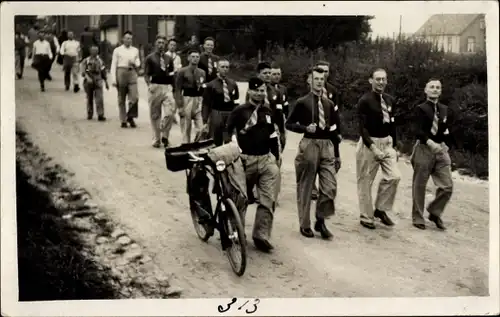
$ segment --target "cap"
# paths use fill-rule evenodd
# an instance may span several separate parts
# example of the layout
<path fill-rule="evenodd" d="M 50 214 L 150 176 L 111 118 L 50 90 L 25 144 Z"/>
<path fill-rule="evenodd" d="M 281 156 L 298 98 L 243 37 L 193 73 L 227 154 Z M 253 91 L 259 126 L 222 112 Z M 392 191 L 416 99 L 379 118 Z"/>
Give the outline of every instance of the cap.
<path fill-rule="evenodd" d="M 249 90 L 254 90 L 263 85 L 265 83 L 260 78 L 254 77 L 249 80 Z"/>

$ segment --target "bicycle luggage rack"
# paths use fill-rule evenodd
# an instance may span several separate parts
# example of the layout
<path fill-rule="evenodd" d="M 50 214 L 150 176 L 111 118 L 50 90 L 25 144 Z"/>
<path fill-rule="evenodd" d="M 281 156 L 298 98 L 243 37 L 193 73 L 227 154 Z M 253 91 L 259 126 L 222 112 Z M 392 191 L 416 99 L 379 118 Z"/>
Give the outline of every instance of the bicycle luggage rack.
<path fill-rule="evenodd" d="M 169 171 L 176 172 L 184 170 L 189 169 L 192 164 L 190 160 L 191 156 L 190 156 L 189 152 L 193 152 L 196 154 L 197 151 L 209 149 L 215 147 L 213 139 L 209 139 L 207 140 L 190 143 L 186 143 L 176 147 L 166 148 L 165 153 L 166 166 Z"/>

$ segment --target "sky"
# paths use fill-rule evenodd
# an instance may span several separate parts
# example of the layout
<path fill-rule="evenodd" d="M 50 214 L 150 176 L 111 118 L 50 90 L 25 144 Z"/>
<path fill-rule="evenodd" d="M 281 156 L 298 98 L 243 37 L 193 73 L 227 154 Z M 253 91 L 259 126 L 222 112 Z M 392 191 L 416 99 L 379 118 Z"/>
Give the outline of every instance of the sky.
<path fill-rule="evenodd" d="M 394 14 L 385 14 L 383 15 L 377 15 L 370 21 L 372 30 L 372 37 L 381 36 L 388 36 L 392 37 L 394 31 L 396 35 L 399 33 L 399 29 L 400 15 Z M 432 14 L 427 14 L 418 13 L 414 14 L 402 14 L 402 21 L 401 25 L 402 33 L 413 33 L 417 31 L 426 21 Z"/>

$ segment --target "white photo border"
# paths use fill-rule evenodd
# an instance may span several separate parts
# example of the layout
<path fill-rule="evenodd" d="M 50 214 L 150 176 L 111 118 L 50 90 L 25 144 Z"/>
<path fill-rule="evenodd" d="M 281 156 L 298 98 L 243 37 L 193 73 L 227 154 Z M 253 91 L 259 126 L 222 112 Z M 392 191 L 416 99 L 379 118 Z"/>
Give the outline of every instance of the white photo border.
<path fill-rule="evenodd" d="M 499 102 L 498 5 L 497 1 L 369 1 L 337 1 L 265 1 L 265 5 L 255 5 L 261 1 L 139 2 L 66 2 L 2 2 L 1 7 L 1 163 L 1 282 L 2 315 L 9 316 L 200 316 L 229 315 L 233 316 L 248 315 L 244 310 L 232 309 L 226 313 L 218 313 L 217 305 L 225 305 L 231 299 L 188 299 L 148 300 L 136 299 L 126 300 L 18 302 L 16 226 L 15 154 L 14 41 L 14 15 L 82 15 L 101 14 L 153 14 L 163 11 L 175 15 L 373 15 L 390 13 L 396 16 L 410 12 L 427 14 L 436 13 L 486 13 L 488 87 L 489 137 L 490 244 L 489 281 L 489 297 L 393 298 L 321 298 L 293 299 L 261 298 L 257 311 L 250 315 L 261 316 L 278 316 L 401 315 L 478 315 L 499 313 L 499 172 L 499 140 L 498 113 Z"/>

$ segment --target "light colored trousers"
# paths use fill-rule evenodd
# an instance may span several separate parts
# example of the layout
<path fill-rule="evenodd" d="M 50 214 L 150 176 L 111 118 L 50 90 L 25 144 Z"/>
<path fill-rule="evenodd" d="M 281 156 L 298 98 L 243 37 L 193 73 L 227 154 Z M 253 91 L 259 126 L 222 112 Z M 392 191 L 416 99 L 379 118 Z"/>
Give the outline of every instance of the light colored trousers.
<path fill-rule="evenodd" d="M 368 223 L 373 223 L 374 219 L 374 211 L 372 199 L 372 186 L 380 166 L 382 174 L 375 203 L 375 208 L 381 211 L 388 212 L 392 210 L 401 176 L 400 172 L 397 166 L 397 155 L 396 151 L 392 146 L 393 138 L 389 136 L 384 138 L 371 138 L 376 146 L 385 154 L 387 154 L 386 158 L 381 161 L 377 161 L 373 153 L 363 142 L 360 137 L 356 150 L 356 163 L 357 185 L 358 196 L 361 220 Z"/>
<path fill-rule="evenodd" d="M 153 143 L 158 143 L 162 137 L 169 138 L 169 134 L 174 120 L 175 108 L 176 110 L 172 89 L 172 85 L 163 85 L 151 83 L 148 88 L 148 100 L 150 113 L 150 117 L 153 134 Z"/>
<path fill-rule="evenodd" d="M 79 76 L 80 66 L 77 60 L 77 57 L 73 56 L 69 56 L 65 55 L 63 58 L 64 81 L 66 87 L 70 86 L 72 79 L 73 85 L 78 85 L 79 83 Z"/>
<path fill-rule="evenodd" d="M 203 125 L 201 110 L 202 104 L 202 97 L 197 97 L 183 96 L 183 105 L 179 108 L 180 126 L 182 134 L 182 143 L 190 143 L 191 139 L 192 121 L 194 121 L 196 132 L 200 131 Z"/>
<path fill-rule="evenodd" d="M 136 70 L 134 69 L 129 70 L 128 68 L 117 68 L 116 73 L 116 82 L 117 84 L 118 98 L 119 116 L 122 123 L 127 121 L 128 118 L 132 119 L 138 117 L 138 93 L 137 80 L 138 76 Z M 128 94 L 129 101 L 128 110 L 126 110 L 125 102 Z"/>
<path fill-rule="evenodd" d="M 435 198 L 427 207 L 428 212 L 432 215 L 440 217 L 443 212 L 445 207 L 451 198 L 453 189 L 453 182 L 451 174 L 451 160 L 448 151 L 448 147 L 443 144 L 443 151 L 437 154 L 433 154 L 428 146 L 417 141 L 414 147 L 411 158 L 411 162 L 414 171 L 413 175 L 412 190 L 413 205 L 412 206 L 412 219 L 414 224 L 425 224 L 424 216 L 426 188 L 428 181 L 431 176 L 437 188 Z"/>
<path fill-rule="evenodd" d="M 325 219 L 335 213 L 335 200 L 337 192 L 336 172 L 334 166 L 335 159 L 333 143 L 329 140 L 304 138 L 299 142 L 298 151 L 295 161 L 297 192 L 297 204 L 300 228 L 307 229 L 311 227 L 310 215 L 311 201 L 311 195 L 314 183 L 317 176 L 319 181 L 319 195 L 316 206 L 316 219 Z"/>
<path fill-rule="evenodd" d="M 247 188 L 252 188 L 256 186 L 259 199 L 255 216 L 252 237 L 269 241 L 271 235 L 274 217 L 273 210 L 276 183 L 278 178 L 279 170 L 274 156 L 270 153 L 266 155 L 257 156 L 241 154 L 242 161 L 245 171 L 247 184 Z M 246 210 L 242 212 L 242 221 L 244 226 Z"/>

